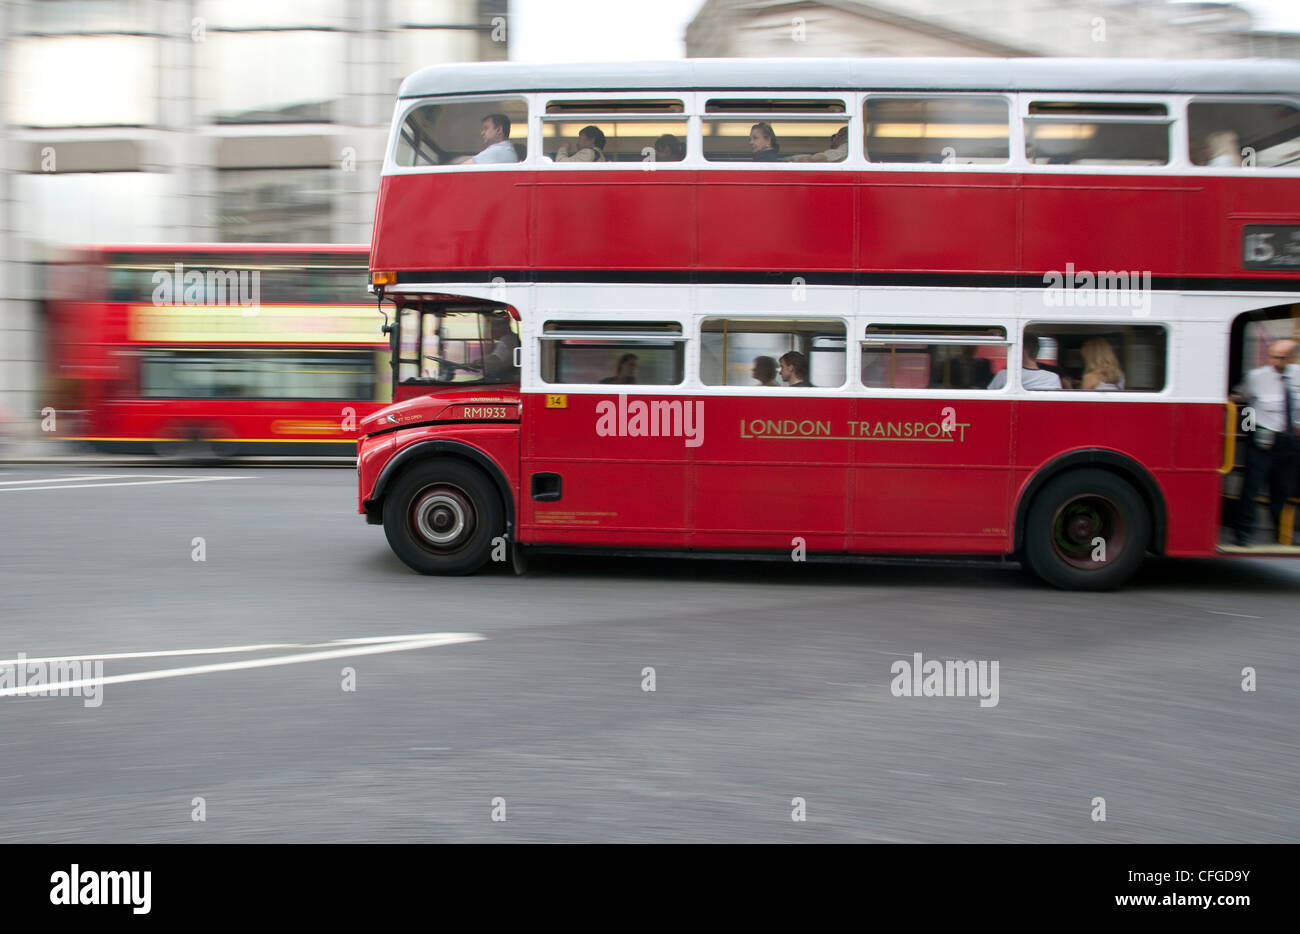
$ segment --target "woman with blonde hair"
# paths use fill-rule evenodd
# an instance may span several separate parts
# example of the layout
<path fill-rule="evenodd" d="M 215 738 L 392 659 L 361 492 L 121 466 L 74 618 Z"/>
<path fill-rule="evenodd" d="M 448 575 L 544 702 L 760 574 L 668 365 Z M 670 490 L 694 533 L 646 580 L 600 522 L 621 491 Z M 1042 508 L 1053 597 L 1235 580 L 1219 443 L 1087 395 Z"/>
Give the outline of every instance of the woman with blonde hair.
<path fill-rule="evenodd" d="M 1103 338 L 1093 338 L 1084 343 L 1081 351 L 1084 363 L 1084 372 L 1082 377 L 1081 388 L 1085 390 L 1123 390 L 1125 383 L 1125 376 L 1112 346 Z"/>

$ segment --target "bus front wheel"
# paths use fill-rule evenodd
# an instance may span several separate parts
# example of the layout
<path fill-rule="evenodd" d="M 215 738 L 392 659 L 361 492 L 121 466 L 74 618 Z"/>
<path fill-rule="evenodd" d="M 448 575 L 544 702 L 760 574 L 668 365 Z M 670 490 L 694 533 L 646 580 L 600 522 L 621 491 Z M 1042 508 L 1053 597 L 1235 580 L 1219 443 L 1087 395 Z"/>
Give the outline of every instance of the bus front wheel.
<path fill-rule="evenodd" d="M 454 575 L 470 574 L 480 569 L 490 558 L 494 538 L 503 534 L 504 520 L 500 498 L 490 479 L 479 468 L 454 460 L 437 460 L 416 465 L 402 475 L 384 501 L 383 524 L 389 544 L 401 560 L 413 569 L 423 574 Z"/>
<path fill-rule="evenodd" d="M 1137 570 L 1145 556 L 1150 537 L 1151 519 L 1141 496 L 1127 481 L 1108 471 L 1093 469 L 1072 470 L 1049 481 L 1034 499 L 1026 520 L 1024 556 L 1031 570 L 1050 585 L 1066 590 L 1110 590 L 1123 585 Z"/>

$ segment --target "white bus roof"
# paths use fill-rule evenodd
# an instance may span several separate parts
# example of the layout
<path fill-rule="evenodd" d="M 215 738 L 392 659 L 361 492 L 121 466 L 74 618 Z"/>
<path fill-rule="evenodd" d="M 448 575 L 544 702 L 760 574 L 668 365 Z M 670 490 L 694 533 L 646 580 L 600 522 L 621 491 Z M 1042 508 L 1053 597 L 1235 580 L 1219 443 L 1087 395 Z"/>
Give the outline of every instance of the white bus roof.
<path fill-rule="evenodd" d="M 909 90 L 1087 92 L 1113 93 L 1300 94 L 1300 62 L 1273 60 L 1185 60 L 1014 58 L 845 58 L 837 59 L 687 59 L 661 62 L 544 64 L 501 62 L 436 65 L 420 70 L 402 81 L 399 98 L 478 93 L 653 90 L 658 91 L 722 90 Z"/>

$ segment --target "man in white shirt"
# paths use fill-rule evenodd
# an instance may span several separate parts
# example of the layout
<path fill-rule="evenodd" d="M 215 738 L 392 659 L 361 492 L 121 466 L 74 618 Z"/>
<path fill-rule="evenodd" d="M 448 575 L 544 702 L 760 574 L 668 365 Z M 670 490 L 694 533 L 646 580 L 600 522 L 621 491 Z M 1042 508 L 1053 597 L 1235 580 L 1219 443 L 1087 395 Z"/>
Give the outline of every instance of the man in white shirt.
<path fill-rule="evenodd" d="M 1280 528 L 1281 513 L 1294 488 L 1297 466 L 1297 430 L 1300 426 L 1300 367 L 1291 362 L 1297 346 L 1295 340 L 1278 340 L 1269 346 L 1269 364 L 1250 370 L 1234 392 L 1234 401 L 1253 408 L 1254 430 L 1248 433 L 1245 473 L 1235 525 L 1236 540 L 1239 545 L 1248 545 L 1255 523 L 1257 489 L 1261 482 L 1267 482 L 1269 493 L 1269 509 L 1275 528 Z"/>
<path fill-rule="evenodd" d="M 1040 343 L 1037 334 L 1025 333 L 1023 342 L 1021 372 L 1021 383 L 1024 388 L 1034 390 L 1062 389 L 1060 377 L 1055 373 L 1040 368 L 1037 361 Z M 1000 389 L 1006 385 L 1008 369 L 1004 368 L 995 375 L 987 387 L 991 390 Z"/>
<path fill-rule="evenodd" d="M 482 121 L 480 134 L 485 148 L 469 160 L 475 164 L 518 163 L 518 154 L 509 140 L 511 123 L 506 115 L 497 113 L 485 116 Z"/>

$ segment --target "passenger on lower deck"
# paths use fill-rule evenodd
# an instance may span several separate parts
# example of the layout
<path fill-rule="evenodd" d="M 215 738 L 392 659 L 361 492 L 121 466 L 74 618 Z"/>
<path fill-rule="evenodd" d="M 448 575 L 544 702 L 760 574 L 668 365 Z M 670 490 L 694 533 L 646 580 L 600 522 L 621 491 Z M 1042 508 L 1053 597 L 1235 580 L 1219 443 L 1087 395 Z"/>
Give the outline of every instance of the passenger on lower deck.
<path fill-rule="evenodd" d="M 808 378 L 808 361 L 806 355 L 797 351 L 790 351 L 780 357 L 780 375 L 790 388 L 811 388 L 812 386 Z"/>
<path fill-rule="evenodd" d="M 1021 383 L 1024 388 L 1034 390 L 1062 389 L 1061 378 L 1056 374 L 1040 368 L 1036 359 L 1039 351 L 1040 341 L 1036 334 L 1026 333 L 1023 340 L 1021 374 Z M 1008 369 L 1004 369 L 994 376 L 988 385 L 991 390 L 999 389 L 1006 386 Z"/>
<path fill-rule="evenodd" d="M 1106 339 L 1098 337 L 1088 340 L 1080 350 L 1085 364 L 1080 387 L 1084 390 L 1114 391 L 1125 389 L 1125 375 L 1113 348 Z"/>
<path fill-rule="evenodd" d="M 988 386 L 992 375 L 992 365 L 988 359 L 976 356 L 976 347 L 972 345 L 962 345 L 958 356 L 949 356 L 938 359 L 932 364 L 930 386 L 935 388 L 982 389 Z"/>

